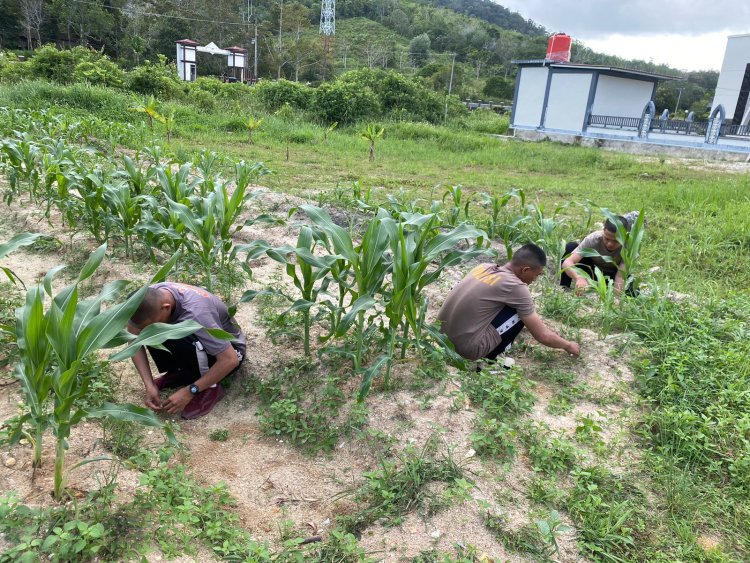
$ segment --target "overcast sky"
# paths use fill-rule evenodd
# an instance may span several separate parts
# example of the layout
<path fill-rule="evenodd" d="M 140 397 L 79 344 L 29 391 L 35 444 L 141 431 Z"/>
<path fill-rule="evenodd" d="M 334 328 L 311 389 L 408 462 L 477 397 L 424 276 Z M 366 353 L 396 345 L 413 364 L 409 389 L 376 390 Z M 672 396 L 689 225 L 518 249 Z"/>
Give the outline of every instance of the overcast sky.
<path fill-rule="evenodd" d="M 494 0 L 498 3 L 542 25 L 552 32 L 565 32 L 594 50 L 627 58 L 651 60 L 685 70 L 720 69 L 728 35 L 750 33 L 750 0 Z"/>

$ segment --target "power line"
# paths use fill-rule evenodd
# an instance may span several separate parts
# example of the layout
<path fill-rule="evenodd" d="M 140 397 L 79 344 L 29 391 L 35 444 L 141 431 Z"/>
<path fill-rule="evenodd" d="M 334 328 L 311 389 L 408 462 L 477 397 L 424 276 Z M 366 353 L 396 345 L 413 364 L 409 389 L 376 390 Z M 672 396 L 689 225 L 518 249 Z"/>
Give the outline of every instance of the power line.
<path fill-rule="evenodd" d="M 182 16 L 169 15 L 123 8 L 112 6 L 105 6 L 100 3 L 84 0 L 67 0 L 74 3 L 89 5 L 112 10 L 117 10 L 127 15 L 132 14 L 181 20 L 205 23 L 209 23 L 247 27 L 247 23 L 229 22 L 216 20 L 212 20 Z"/>

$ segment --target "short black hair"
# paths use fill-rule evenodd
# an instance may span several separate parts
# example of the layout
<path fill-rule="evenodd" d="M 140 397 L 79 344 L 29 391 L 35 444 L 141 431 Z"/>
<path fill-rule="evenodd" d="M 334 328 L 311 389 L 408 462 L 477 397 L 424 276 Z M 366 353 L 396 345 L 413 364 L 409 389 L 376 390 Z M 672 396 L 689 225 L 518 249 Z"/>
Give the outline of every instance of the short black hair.
<path fill-rule="evenodd" d="M 617 233 L 617 227 L 614 222 L 609 219 L 605 221 L 604 229 L 612 233 Z M 617 218 L 620 222 L 627 232 L 630 232 L 630 223 L 625 217 L 618 215 Z"/>
<path fill-rule="evenodd" d="M 526 244 L 516 251 L 513 255 L 511 262 L 513 265 L 520 266 L 530 266 L 536 268 L 546 266 L 547 259 L 544 250 L 535 244 Z"/>
<path fill-rule="evenodd" d="M 130 319 L 130 322 L 140 327 L 142 323 L 155 317 L 159 310 L 161 305 L 161 296 L 159 290 L 153 287 L 149 287 L 137 310 L 133 314 Z"/>

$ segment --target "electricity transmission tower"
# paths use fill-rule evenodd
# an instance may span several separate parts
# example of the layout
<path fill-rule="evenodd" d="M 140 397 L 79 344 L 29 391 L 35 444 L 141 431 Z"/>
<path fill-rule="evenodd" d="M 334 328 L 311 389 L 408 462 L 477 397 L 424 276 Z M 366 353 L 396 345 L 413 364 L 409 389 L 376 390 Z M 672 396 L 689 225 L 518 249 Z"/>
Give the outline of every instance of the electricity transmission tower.
<path fill-rule="evenodd" d="M 322 0 L 321 8 L 320 27 L 320 32 L 323 36 L 323 44 L 324 52 L 328 54 L 332 50 L 333 44 L 333 40 L 335 36 L 335 0 Z"/>

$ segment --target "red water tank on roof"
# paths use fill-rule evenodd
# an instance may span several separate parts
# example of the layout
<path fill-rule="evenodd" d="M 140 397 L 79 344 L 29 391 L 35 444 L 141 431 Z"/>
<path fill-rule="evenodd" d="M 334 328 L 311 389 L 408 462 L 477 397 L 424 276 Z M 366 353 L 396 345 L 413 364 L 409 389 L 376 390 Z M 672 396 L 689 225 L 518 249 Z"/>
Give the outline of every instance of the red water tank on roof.
<path fill-rule="evenodd" d="M 566 34 L 562 33 L 556 33 L 549 37 L 546 59 L 561 62 L 570 62 L 572 38 Z"/>

